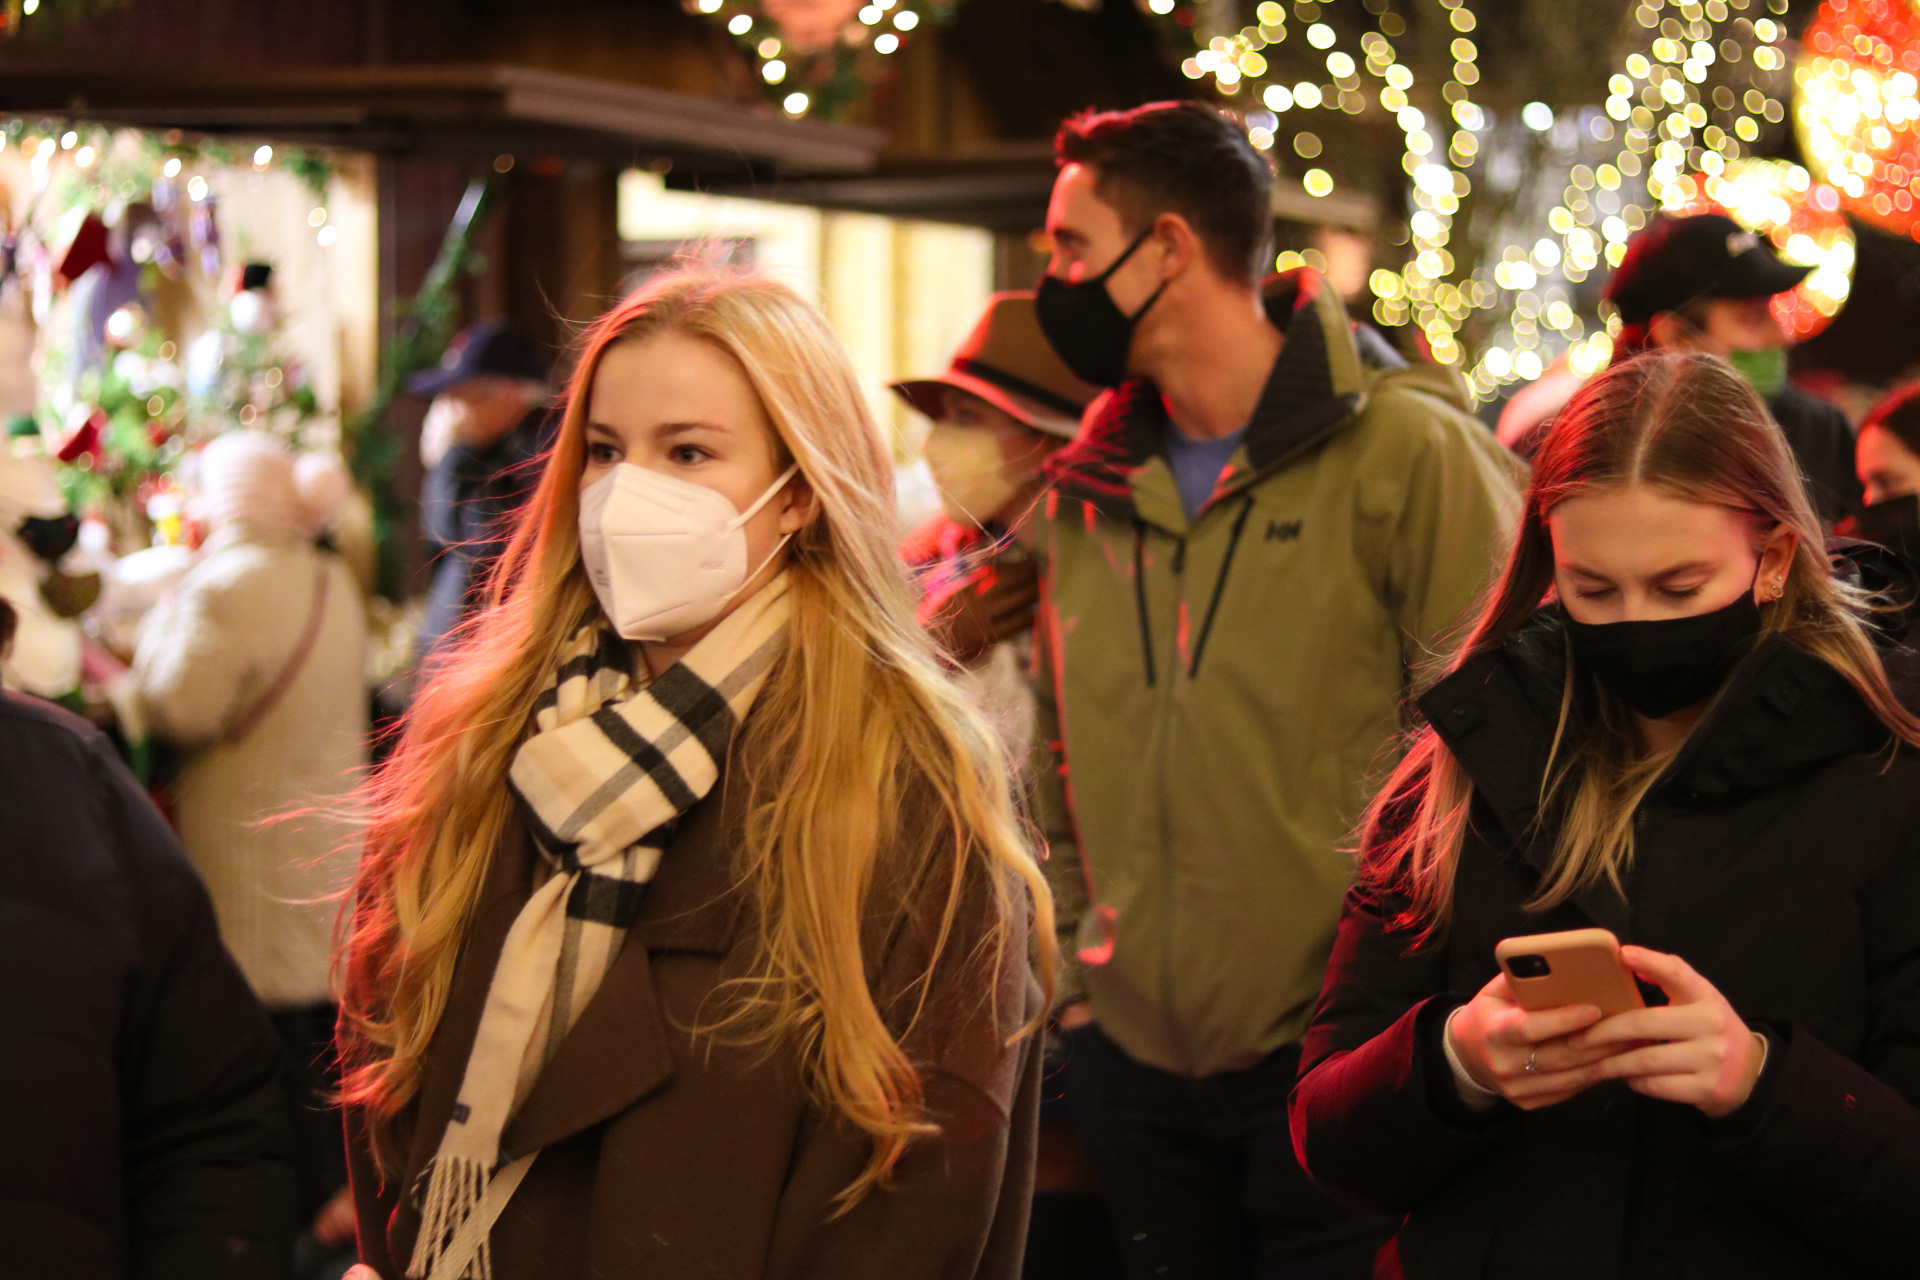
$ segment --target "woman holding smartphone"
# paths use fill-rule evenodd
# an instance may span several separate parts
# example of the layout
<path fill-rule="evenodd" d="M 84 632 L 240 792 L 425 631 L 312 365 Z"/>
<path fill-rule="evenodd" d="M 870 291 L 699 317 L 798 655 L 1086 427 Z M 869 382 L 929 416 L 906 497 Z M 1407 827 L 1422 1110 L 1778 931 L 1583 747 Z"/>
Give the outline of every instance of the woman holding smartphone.
<path fill-rule="evenodd" d="M 383 1278 L 1016 1276 L 1030 1190 L 1040 1045 L 1033 1035 L 1051 964 L 1049 900 L 1011 809 L 1006 767 L 988 731 L 940 673 L 894 553 L 891 463 L 850 369 L 819 314 L 784 288 L 750 278 L 686 274 L 664 277 L 602 318 L 587 335 L 555 448 L 490 587 L 491 598 L 417 696 L 396 751 L 378 773 L 346 964 L 345 1088 L 363 1267 Z"/>
<path fill-rule="evenodd" d="M 1511 560 L 1448 672 L 1418 703 L 1427 722 L 1363 821 L 1360 880 L 1350 894 L 1290 1110 L 1295 1142 L 1314 1177 L 1358 1205 L 1405 1216 L 1379 1274 L 1424 1277 L 1847 1277 L 1910 1274 L 1920 1253 L 1920 742 L 1920 724 L 1894 700 L 1863 621 L 1871 604 L 1833 575 L 1793 456 L 1759 400 L 1728 367 L 1706 356 L 1654 354 L 1611 368 L 1580 391 L 1543 442 Z M 1522 1010 L 1494 960 L 1503 938 L 1599 925 L 1628 942 L 1621 956 L 1656 1006 L 1603 1018 L 1593 1006 Z"/>

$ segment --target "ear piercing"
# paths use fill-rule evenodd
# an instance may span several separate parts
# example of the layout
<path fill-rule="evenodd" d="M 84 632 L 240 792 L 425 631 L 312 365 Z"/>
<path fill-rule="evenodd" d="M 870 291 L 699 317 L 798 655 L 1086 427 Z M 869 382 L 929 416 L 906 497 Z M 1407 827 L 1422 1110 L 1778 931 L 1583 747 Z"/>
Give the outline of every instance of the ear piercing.
<path fill-rule="evenodd" d="M 1784 596 L 1784 580 L 1772 582 L 1768 590 L 1768 599 L 1771 601 L 1778 601 Z"/>

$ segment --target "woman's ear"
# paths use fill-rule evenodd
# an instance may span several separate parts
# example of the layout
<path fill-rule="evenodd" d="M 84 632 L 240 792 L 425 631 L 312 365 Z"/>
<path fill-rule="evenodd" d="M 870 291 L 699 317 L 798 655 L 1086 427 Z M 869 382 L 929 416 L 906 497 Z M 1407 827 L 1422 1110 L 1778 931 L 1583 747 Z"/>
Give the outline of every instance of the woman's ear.
<path fill-rule="evenodd" d="M 1797 531 L 1785 524 L 1778 524 L 1768 536 L 1762 548 L 1754 589 L 1756 602 L 1764 604 L 1779 600 L 1784 594 L 1785 588 L 1798 547 L 1799 536 Z"/>
<path fill-rule="evenodd" d="M 817 498 L 804 473 L 797 471 L 781 496 L 782 504 L 778 532 L 783 535 L 795 535 L 814 519 L 818 506 Z"/>

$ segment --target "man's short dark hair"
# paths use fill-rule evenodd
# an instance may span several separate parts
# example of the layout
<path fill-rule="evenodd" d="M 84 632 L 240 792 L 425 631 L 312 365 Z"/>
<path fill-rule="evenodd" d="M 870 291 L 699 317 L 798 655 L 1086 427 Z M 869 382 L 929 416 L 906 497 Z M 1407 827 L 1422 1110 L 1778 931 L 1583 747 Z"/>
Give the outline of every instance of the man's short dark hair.
<path fill-rule="evenodd" d="M 1079 163 L 1095 169 L 1099 196 L 1118 211 L 1129 235 L 1139 235 L 1162 213 L 1178 213 L 1194 228 L 1218 274 L 1230 281 L 1252 283 L 1262 278 L 1270 264 L 1272 170 L 1238 123 L 1221 112 L 1195 101 L 1150 103 L 1127 111 L 1085 112 L 1065 120 L 1055 138 L 1056 163 Z"/>

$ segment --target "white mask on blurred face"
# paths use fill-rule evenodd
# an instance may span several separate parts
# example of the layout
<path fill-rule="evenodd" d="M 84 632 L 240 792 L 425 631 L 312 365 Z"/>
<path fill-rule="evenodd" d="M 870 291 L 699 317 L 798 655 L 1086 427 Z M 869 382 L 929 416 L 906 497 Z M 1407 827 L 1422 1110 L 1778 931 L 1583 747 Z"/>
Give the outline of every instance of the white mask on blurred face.
<path fill-rule="evenodd" d="M 690 631 L 718 618 L 760 566 L 749 569 L 745 524 L 798 472 L 797 464 L 789 467 L 745 512 L 737 512 L 727 497 L 710 488 L 632 464 L 621 463 L 580 494 L 579 528 L 582 560 L 603 610 L 622 638 L 658 642 Z M 783 536 L 768 557 L 775 556 L 791 534 Z"/>
<path fill-rule="evenodd" d="M 1009 468 L 1002 446 L 1003 433 L 986 427 L 960 426 L 937 421 L 923 444 L 923 455 L 940 493 L 945 511 L 954 521 L 979 527 L 1002 514 L 1032 474 L 1032 468 Z"/>

